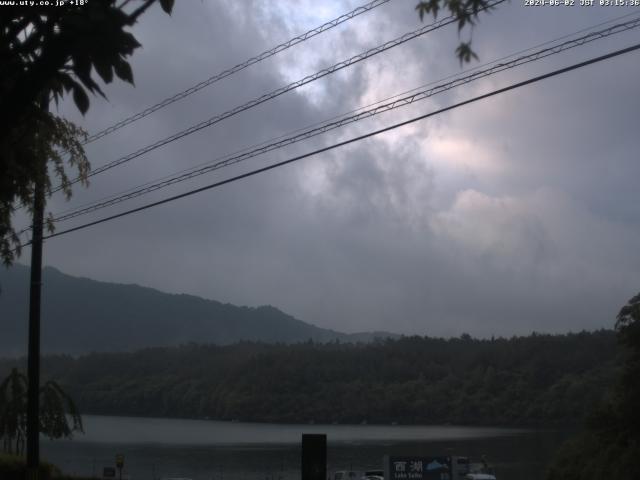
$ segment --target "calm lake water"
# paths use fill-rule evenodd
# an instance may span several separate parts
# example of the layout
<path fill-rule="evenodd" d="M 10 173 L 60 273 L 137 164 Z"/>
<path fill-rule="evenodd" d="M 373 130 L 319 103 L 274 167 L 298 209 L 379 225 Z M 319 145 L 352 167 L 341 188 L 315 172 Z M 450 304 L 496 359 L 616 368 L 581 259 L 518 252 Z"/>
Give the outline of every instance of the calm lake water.
<path fill-rule="evenodd" d="M 462 455 L 478 459 L 484 454 L 496 471 L 498 480 L 542 480 L 546 466 L 561 443 L 568 436 L 567 432 L 476 427 L 444 426 L 310 425 L 285 425 L 219 422 L 213 421 L 95 416 L 84 416 L 86 435 L 78 435 L 71 441 L 42 441 L 42 457 L 71 474 L 101 476 L 103 467 L 114 465 L 116 453 L 125 455 L 125 473 L 133 480 L 150 480 L 165 477 L 186 477 L 196 480 L 292 480 L 300 478 L 300 442 L 302 433 L 326 433 L 328 442 L 328 471 L 351 469 L 381 469 L 383 455 Z"/>

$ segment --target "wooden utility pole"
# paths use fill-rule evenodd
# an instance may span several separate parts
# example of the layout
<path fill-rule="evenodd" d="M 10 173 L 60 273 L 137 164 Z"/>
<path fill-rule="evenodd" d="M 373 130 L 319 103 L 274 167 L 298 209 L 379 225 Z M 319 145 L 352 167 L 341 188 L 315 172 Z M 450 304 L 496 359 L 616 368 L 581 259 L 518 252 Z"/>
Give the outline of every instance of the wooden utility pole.
<path fill-rule="evenodd" d="M 40 381 L 40 323 L 41 301 L 42 270 L 43 228 L 44 219 L 45 195 L 44 185 L 47 168 L 47 160 L 43 158 L 39 174 L 35 181 L 31 249 L 30 292 L 29 317 L 28 352 L 28 387 L 27 410 L 27 480 L 38 480 L 40 459 L 39 450 L 39 403 Z M 48 100 L 43 106 L 43 109 L 48 110 Z"/>

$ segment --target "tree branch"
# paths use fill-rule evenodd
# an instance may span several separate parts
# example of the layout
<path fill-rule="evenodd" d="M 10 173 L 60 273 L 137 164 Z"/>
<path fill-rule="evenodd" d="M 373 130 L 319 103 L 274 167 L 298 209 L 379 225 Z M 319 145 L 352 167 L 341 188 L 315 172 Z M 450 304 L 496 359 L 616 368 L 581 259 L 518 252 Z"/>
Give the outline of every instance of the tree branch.
<path fill-rule="evenodd" d="M 148 9 L 156 0 L 146 0 L 145 3 L 133 12 L 131 14 L 127 15 L 127 17 L 129 21 L 128 25 L 132 25 L 136 22 L 138 17 Z"/>

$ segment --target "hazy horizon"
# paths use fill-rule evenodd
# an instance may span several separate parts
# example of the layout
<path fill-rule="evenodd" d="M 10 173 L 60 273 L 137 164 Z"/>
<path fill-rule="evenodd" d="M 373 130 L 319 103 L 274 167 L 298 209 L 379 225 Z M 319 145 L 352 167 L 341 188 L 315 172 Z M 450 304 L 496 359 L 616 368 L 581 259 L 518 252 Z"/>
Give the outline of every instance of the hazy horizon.
<path fill-rule="evenodd" d="M 86 276 L 72 276 L 58 268 L 50 265 L 44 265 L 43 270 L 51 269 L 64 275 L 70 276 L 79 279 L 84 279 L 99 283 L 137 287 L 148 289 L 168 295 L 173 296 L 186 296 L 204 300 L 242 308 L 259 309 L 265 307 L 269 307 L 277 309 L 286 315 L 292 315 L 278 305 L 269 304 L 255 305 L 237 305 L 214 298 L 209 298 L 178 291 L 174 292 L 164 290 L 147 285 L 143 285 L 138 283 L 105 281 L 97 278 L 93 278 Z M 613 330 L 613 321 L 611 324 L 593 328 L 592 329 L 584 328 L 574 330 L 556 331 L 549 331 L 533 330 L 529 332 L 524 332 L 518 335 L 504 335 L 499 332 L 488 335 L 472 335 L 472 337 L 477 339 L 502 338 L 509 338 L 515 336 L 529 336 L 533 334 L 547 335 L 545 334 L 556 335 L 573 334 L 583 332 L 594 332 L 602 329 L 609 330 Z M 348 331 L 350 330 L 330 329 L 337 332 L 349 335 L 354 335 L 366 333 L 386 333 L 403 336 L 410 336 L 414 335 L 448 339 L 451 338 L 457 338 L 463 335 L 468 335 L 468 332 L 462 331 L 457 334 L 447 336 L 437 335 L 431 335 L 427 332 L 421 334 L 409 332 L 402 332 L 390 330 Z M 302 318 L 292 316 L 296 319 L 313 326 L 317 325 Z M 13 266 L 28 268 L 28 265 L 18 262 Z M 0 290 L 0 306 L 2 303 L 2 290 Z M 25 314 L 25 327 L 27 318 Z M 0 288 L 3 286 L 0 282 Z M 24 346 L 26 349 L 26 342 Z"/>

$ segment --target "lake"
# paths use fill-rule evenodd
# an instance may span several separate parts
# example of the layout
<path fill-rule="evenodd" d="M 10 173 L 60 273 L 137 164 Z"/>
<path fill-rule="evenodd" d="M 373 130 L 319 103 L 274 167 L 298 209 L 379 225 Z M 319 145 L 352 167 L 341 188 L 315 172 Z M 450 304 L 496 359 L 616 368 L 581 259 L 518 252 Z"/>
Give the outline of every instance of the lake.
<path fill-rule="evenodd" d="M 541 480 L 546 466 L 568 433 L 561 431 L 452 426 L 352 425 L 290 425 L 172 419 L 92 416 L 85 415 L 84 420 L 86 433 L 71 440 L 41 442 L 42 458 L 61 467 L 65 473 L 100 477 L 104 466 L 114 466 L 116 453 L 125 455 L 124 473 L 134 480 L 150 480 L 165 477 L 187 477 L 196 480 L 292 480 L 300 478 L 300 443 L 302 433 L 327 433 L 328 470 L 347 470 L 382 469 L 383 455 L 460 455 L 478 459 L 484 454 L 495 469 L 498 480 Z"/>

